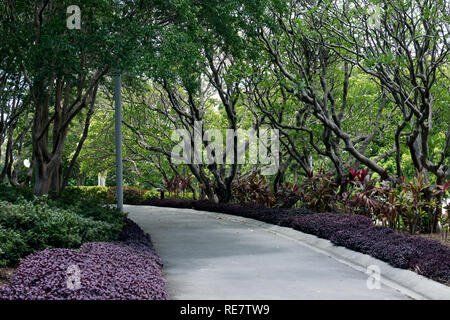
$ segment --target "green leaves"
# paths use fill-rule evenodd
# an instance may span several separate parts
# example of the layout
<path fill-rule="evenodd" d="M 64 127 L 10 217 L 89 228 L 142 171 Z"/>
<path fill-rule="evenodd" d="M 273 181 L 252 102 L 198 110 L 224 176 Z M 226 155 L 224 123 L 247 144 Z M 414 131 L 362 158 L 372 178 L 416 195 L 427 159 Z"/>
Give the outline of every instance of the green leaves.
<path fill-rule="evenodd" d="M 9 266 L 17 262 L 29 250 L 25 242 L 19 233 L 10 228 L 5 228 L 0 224 L 0 268 Z"/>
<path fill-rule="evenodd" d="M 29 200 L 16 197 L 13 202 L 0 201 L 0 267 L 17 263 L 19 259 L 32 252 L 48 248 L 78 248 L 83 242 L 104 241 L 116 240 L 124 224 L 124 215 L 113 209 L 103 206 L 99 200 L 80 200 L 80 194 L 73 190 L 69 193 L 58 195 L 56 200 L 46 196 Z M 9 190 L 14 195 L 14 188 Z"/>

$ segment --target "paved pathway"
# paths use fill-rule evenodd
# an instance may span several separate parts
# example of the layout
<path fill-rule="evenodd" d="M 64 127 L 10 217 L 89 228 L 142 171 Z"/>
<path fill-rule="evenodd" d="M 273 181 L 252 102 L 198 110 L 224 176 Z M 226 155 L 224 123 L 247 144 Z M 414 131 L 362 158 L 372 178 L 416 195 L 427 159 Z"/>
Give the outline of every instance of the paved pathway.
<path fill-rule="evenodd" d="M 367 289 L 367 275 L 297 242 L 270 232 L 266 229 L 250 227 L 244 223 L 231 220 L 217 214 L 184 209 L 161 208 L 144 206 L 125 206 L 124 210 L 130 213 L 129 217 L 141 226 L 143 230 L 151 235 L 156 251 L 165 261 L 164 271 L 169 299 L 338 299 L 408 299 L 403 294 L 391 288 L 384 286 L 377 290 Z"/>

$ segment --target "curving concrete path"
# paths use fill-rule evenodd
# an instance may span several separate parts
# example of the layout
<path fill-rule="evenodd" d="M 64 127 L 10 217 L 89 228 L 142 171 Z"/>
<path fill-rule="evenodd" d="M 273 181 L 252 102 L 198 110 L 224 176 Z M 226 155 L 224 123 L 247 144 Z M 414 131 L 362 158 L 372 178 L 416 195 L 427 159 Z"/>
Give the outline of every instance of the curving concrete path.
<path fill-rule="evenodd" d="M 380 289 L 368 289 L 367 285 L 368 275 L 301 244 L 297 241 L 278 235 L 265 229 L 247 225 L 243 222 L 230 219 L 223 215 L 192 210 L 141 206 L 125 206 L 124 210 L 129 213 L 129 217 L 141 226 L 145 232 L 150 234 L 156 250 L 165 262 L 164 272 L 169 299 L 249 299 L 268 299 L 409 299 L 405 295 L 389 287 L 382 285 Z"/>

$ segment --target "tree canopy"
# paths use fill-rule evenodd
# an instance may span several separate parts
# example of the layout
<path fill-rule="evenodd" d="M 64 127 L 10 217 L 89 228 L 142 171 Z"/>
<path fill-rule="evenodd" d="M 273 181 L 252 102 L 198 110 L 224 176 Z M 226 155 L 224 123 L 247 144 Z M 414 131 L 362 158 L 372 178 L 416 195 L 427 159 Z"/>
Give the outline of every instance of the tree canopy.
<path fill-rule="evenodd" d="M 69 184 L 96 184 L 98 174 L 109 172 L 107 182 L 113 185 L 114 173 L 112 75 L 119 70 L 124 75 L 123 109 L 125 184 L 151 189 L 159 187 L 176 176 L 192 176 L 192 189 L 215 201 L 230 202 L 234 183 L 241 178 L 260 172 L 264 164 L 212 163 L 176 164 L 171 157 L 173 148 L 179 141 L 172 136 L 176 129 L 187 129 L 195 139 L 195 123 L 202 121 L 202 137 L 206 129 L 217 129 L 225 136 L 226 130 L 253 129 L 259 135 L 263 128 L 277 129 L 280 135 L 279 164 L 277 173 L 266 177 L 274 192 L 287 183 L 298 183 L 320 169 L 331 172 L 337 185 L 344 186 L 350 168 L 367 168 L 382 179 L 397 183 L 405 176 L 411 180 L 421 171 L 427 180 L 441 186 L 450 178 L 450 121 L 449 6 L 447 1 L 394 0 L 387 3 L 375 0 L 310 1 L 254 0 L 83 1 L 81 5 L 81 30 L 66 27 L 68 1 L 20 0 L 0 3 L 0 107 L 1 178 L 16 186 L 33 185 L 36 195 L 62 190 Z M 200 142 L 206 151 L 213 142 L 205 140 Z M 229 152 L 238 153 L 236 144 Z M 22 162 L 26 159 L 32 164 L 28 167 Z"/>

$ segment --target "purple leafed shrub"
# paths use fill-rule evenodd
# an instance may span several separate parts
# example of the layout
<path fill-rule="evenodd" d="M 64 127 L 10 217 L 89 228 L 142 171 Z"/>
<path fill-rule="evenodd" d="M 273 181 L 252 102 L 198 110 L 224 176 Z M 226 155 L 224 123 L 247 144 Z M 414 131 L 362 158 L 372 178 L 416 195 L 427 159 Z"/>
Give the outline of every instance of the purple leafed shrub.
<path fill-rule="evenodd" d="M 164 281 L 162 277 L 162 262 L 152 249 L 150 240 L 137 225 L 128 220 L 121 237 L 123 241 L 111 243 L 98 242 L 86 243 L 78 250 L 62 249 L 48 249 L 36 252 L 25 258 L 16 270 L 12 278 L 10 287 L 0 287 L 0 299 L 10 299 L 33 300 L 37 299 L 56 300 L 74 299 L 79 300 L 139 300 L 143 299 L 156 300 L 167 300 Z M 75 287 L 73 281 L 75 274 L 70 270 L 70 266 L 76 266 L 80 272 L 79 288 Z"/>
<path fill-rule="evenodd" d="M 342 230 L 351 231 L 364 229 L 373 225 L 371 220 L 364 216 L 354 216 L 330 213 L 323 213 L 321 214 L 310 215 L 297 220 L 292 226 L 295 229 L 306 233 L 313 234 L 319 237 L 329 239 L 330 236 L 338 231 Z"/>
<path fill-rule="evenodd" d="M 437 241 L 427 239 L 417 236 L 395 232 L 387 227 L 374 226 L 370 218 L 360 215 L 350 215 L 331 213 L 312 214 L 310 210 L 292 208 L 288 209 L 257 207 L 242 207 L 231 204 L 216 204 L 204 200 L 194 201 L 176 201 L 152 199 L 144 201 L 141 205 L 151 205 L 158 206 L 160 201 L 164 201 L 162 206 L 171 207 L 172 201 L 177 208 L 191 208 L 206 211 L 218 212 L 250 218 L 282 226 L 288 227 L 326 239 L 337 245 L 343 246 L 356 251 L 367 254 L 384 261 L 395 267 L 412 270 L 426 277 L 445 283 L 450 283 L 450 248 Z"/>
<path fill-rule="evenodd" d="M 212 212 L 216 212 L 252 218 L 271 223 L 276 224 L 286 219 L 285 215 L 288 215 L 289 217 L 302 215 L 313 214 L 313 212 L 307 209 L 291 208 L 269 208 L 262 206 L 240 206 L 229 203 L 214 203 L 207 200 L 190 200 L 168 199 L 148 199 L 136 205 L 143 205 L 163 207 L 182 208 L 186 208 Z"/>
<path fill-rule="evenodd" d="M 413 270 L 427 277 L 440 281 L 450 283 L 450 248 L 436 241 L 422 238 L 405 234 L 400 234 L 384 227 L 377 226 L 373 226 L 365 229 L 349 231 L 342 230 L 333 234 L 330 239 L 334 244 L 344 246 L 353 250 L 368 254 L 374 257 L 387 262 L 396 267 Z"/>
<path fill-rule="evenodd" d="M 197 210 L 215 212 L 219 212 L 224 213 L 224 210 L 229 206 L 233 206 L 230 204 L 225 205 L 221 203 L 214 203 L 207 200 L 199 200 L 197 201 L 192 201 L 191 203 L 191 207 Z"/>
<path fill-rule="evenodd" d="M 401 233 L 395 232 L 388 228 L 380 226 L 374 226 L 368 217 L 356 215 L 347 215 L 328 213 L 300 217 L 290 226 L 297 230 L 330 240 L 333 243 L 360 252 L 367 254 L 384 261 L 395 267 L 412 270 L 429 278 L 446 283 L 450 283 L 450 248 L 436 241 Z"/>
<path fill-rule="evenodd" d="M 145 200 L 142 202 L 138 203 L 138 205 L 143 205 L 154 206 L 163 207 L 182 208 L 192 208 L 192 204 L 193 200 L 189 200 L 171 199 L 151 199 L 153 198 Z"/>

